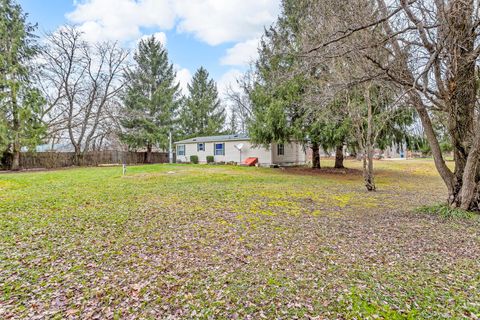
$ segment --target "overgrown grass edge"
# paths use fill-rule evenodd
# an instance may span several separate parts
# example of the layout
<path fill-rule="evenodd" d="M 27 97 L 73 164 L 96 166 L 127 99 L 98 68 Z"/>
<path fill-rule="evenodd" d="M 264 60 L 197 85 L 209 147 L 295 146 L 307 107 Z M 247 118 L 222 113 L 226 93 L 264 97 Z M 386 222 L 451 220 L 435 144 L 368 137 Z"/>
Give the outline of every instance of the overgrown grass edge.
<path fill-rule="evenodd" d="M 459 208 L 453 208 L 445 204 L 435 204 L 437 205 L 423 206 L 416 209 L 417 213 L 427 214 L 439 216 L 446 219 L 480 219 L 480 214 L 475 212 L 467 211 L 463 210 Z"/>

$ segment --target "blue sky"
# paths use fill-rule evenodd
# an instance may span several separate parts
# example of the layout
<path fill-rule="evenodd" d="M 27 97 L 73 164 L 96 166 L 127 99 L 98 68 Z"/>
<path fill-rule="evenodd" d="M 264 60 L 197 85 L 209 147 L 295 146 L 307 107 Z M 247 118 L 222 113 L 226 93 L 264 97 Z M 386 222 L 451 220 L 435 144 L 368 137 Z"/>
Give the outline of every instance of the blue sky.
<path fill-rule="evenodd" d="M 197 68 L 204 66 L 218 83 L 220 92 L 246 69 L 248 61 L 256 57 L 256 46 L 265 26 L 270 25 L 275 19 L 279 11 L 280 0 L 17 0 L 28 14 L 31 22 L 37 23 L 40 36 L 45 32 L 54 30 L 65 23 L 76 24 L 83 30 L 88 41 L 119 41 L 126 47 L 132 48 L 142 36 L 156 34 L 165 41 L 171 60 L 177 67 L 179 80 L 184 87 Z"/>

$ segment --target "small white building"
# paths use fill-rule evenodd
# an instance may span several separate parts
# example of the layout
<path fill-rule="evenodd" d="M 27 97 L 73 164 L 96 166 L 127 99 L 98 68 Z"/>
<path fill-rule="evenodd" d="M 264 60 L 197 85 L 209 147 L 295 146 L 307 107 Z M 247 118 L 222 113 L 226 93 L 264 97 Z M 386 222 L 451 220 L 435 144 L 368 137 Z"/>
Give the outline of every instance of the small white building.
<path fill-rule="evenodd" d="M 198 137 L 175 142 L 177 162 L 190 162 L 190 156 L 194 155 L 198 156 L 199 163 L 207 163 L 207 156 L 214 156 L 214 162 L 227 162 L 243 163 L 246 158 L 258 158 L 258 162 L 260 166 L 280 165 L 284 166 L 289 165 L 301 165 L 306 163 L 307 158 L 305 150 L 301 144 L 295 142 L 284 144 L 280 144 L 272 143 L 266 148 L 262 146 L 254 146 L 251 142 L 249 136 L 238 134 L 233 135 L 212 136 L 204 137 Z"/>

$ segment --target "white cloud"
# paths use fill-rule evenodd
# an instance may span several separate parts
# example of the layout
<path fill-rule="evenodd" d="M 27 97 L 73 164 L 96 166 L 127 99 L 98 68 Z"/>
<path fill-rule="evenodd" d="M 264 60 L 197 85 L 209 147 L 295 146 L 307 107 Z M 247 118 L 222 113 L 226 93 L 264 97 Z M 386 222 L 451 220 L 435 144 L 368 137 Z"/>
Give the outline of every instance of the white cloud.
<path fill-rule="evenodd" d="M 212 46 L 224 43 L 232 43 L 232 47 L 227 50 L 225 56 L 221 58 L 220 64 L 240 68 L 257 57 L 257 42 L 264 28 L 274 22 L 279 13 L 280 7 L 280 0 L 74 0 L 74 11 L 66 15 L 69 22 L 79 25 L 84 32 L 87 40 L 94 41 L 102 40 L 119 41 L 134 47 L 138 40 L 143 37 L 142 29 L 165 31 L 173 30 L 194 35 L 195 38 Z M 229 69 L 218 81 L 218 89 L 222 96 L 228 85 L 236 86 L 236 79 L 243 73 L 237 69 Z M 178 80 L 184 93 L 192 77 L 191 72 L 187 69 L 176 66 Z M 164 31 L 156 34 L 164 44 L 168 41 Z"/>
<path fill-rule="evenodd" d="M 244 42 L 237 43 L 236 45 L 231 48 L 227 49 L 226 55 L 220 61 L 222 65 L 240 66 L 248 64 L 254 60 L 258 57 L 258 53 L 257 48 L 258 48 L 259 40 L 257 39 L 252 39 Z"/>
<path fill-rule="evenodd" d="M 173 3 L 175 3 L 175 10 L 180 18 L 180 22 L 178 26 L 178 31 L 192 33 L 199 39 L 211 45 L 216 45 L 227 42 L 233 42 L 242 41 L 256 37 L 263 31 L 263 27 L 271 24 L 275 19 L 279 12 L 279 0 L 178 0 Z"/>
<path fill-rule="evenodd" d="M 131 41 L 141 37 L 141 28 L 157 28 L 163 30 L 170 30 L 174 28 L 177 21 L 177 31 L 191 33 L 197 38 L 211 45 L 217 45 L 222 43 L 243 41 L 257 37 L 261 33 L 264 26 L 269 25 L 274 21 L 279 11 L 279 0 L 142 0 L 84 0 L 74 2 L 75 10 L 66 15 L 69 21 L 80 26 L 89 40 L 108 40 Z"/>
<path fill-rule="evenodd" d="M 140 27 L 145 27 L 152 28 L 169 29 L 174 28 L 175 16 L 170 0 L 143 0 L 139 1 L 129 0 L 85 0 L 74 3 L 75 7 L 74 11 L 66 15 L 69 21 L 80 25 L 80 29 L 85 32 L 85 36 L 89 41 L 107 40 L 130 41 L 141 37 Z"/>
<path fill-rule="evenodd" d="M 220 77 L 220 78 L 217 82 L 217 86 L 220 97 L 224 98 L 227 89 L 230 88 L 235 89 L 233 90 L 238 90 L 239 88 L 237 81 L 237 79 L 241 77 L 243 74 L 243 72 L 237 69 L 230 69 Z"/>
<path fill-rule="evenodd" d="M 188 92 L 188 84 L 191 82 L 192 76 L 191 72 L 186 68 L 183 68 L 177 65 L 173 66 L 175 67 L 177 74 L 177 80 L 180 84 L 180 87 L 182 91 L 182 93 L 186 95 Z"/>
<path fill-rule="evenodd" d="M 163 32 L 158 32 L 156 33 L 147 35 L 143 35 L 142 37 L 137 40 L 136 45 L 138 45 L 141 40 L 146 40 L 153 36 L 154 36 L 157 41 L 161 41 L 159 42 L 165 47 L 167 44 L 167 35 Z"/>

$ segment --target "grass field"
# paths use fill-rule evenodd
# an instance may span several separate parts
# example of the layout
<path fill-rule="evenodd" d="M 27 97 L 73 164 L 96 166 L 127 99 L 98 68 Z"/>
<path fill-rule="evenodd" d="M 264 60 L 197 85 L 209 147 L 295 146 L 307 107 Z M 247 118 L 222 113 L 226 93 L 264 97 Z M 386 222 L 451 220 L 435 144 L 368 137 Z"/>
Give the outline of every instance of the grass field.
<path fill-rule="evenodd" d="M 230 318 L 234 319 L 285 318 L 409 319 L 480 318 L 480 219 L 451 219 L 415 212 L 415 207 L 444 201 L 446 191 L 431 161 L 407 161 L 381 161 L 376 163 L 378 193 L 365 192 L 360 171 L 339 172 L 325 171 L 316 173 L 303 169 L 267 169 L 226 166 L 186 165 L 159 165 L 130 167 L 126 176 L 121 176 L 121 167 L 91 168 L 0 175 L 0 318 L 119 318 Z M 345 164 L 352 169 L 361 168 L 358 162 L 350 161 Z"/>

